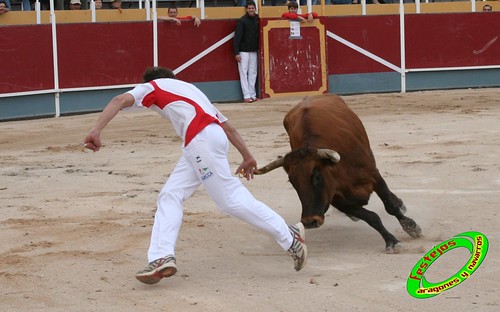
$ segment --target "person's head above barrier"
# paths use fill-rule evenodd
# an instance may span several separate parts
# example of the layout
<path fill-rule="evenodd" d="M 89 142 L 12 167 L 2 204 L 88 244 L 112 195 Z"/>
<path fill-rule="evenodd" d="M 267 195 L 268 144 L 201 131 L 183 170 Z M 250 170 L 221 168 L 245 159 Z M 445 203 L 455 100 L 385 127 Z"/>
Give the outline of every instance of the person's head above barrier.
<path fill-rule="evenodd" d="M 245 6 L 247 15 L 252 16 L 252 17 L 256 15 L 256 3 L 253 1 L 247 1 L 246 5 Z"/>
<path fill-rule="evenodd" d="M 492 6 L 487 4 L 483 6 L 483 12 L 491 12 L 492 10 Z"/>
<path fill-rule="evenodd" d="M 2 0 L 0 2 L 0 15 L 1 15 L 9 11 L 9 9 L 7 7 L 6 3 Z"/>
<path fill-rule="evenodd" d="M 288 8 L 289 12 L 296 13 L 297 13 L 298 9 L 298 7 L 299 7 L 297 2 L 293 1 L 292 1 L 288 4 Z"/>
<path fill-rule="evenodd" d="M 72 10 L 80 10 L 81 8 L 81 1 L 79 0 L 71 0 L 69 5 L 69 9 Z"/>
<path fill-rule="evenodd" d="M 174 6 L 172 6 L 168 8 L 168 16 L 172 18 L 177 18 L 178 14 L 178 8 Z"/>
<path fill-rule="evenodd" d="M 103 4 L 102 0 L 94 0 L 95 5 L 95 9 L 102 9 Z"/>
<path fill-rule="evenodd" d="M 113 0 L 111 3 L 111 8 L 114 9 L 120 9 L 121 11 L 121 7 L 122 3 L 121 0 Z"/>

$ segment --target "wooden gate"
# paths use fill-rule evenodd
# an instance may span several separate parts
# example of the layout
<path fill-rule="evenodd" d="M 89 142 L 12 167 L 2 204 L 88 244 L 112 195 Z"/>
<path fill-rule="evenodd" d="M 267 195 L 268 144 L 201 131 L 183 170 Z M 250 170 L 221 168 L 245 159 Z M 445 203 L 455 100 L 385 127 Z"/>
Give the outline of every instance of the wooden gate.
<path fill-rule="evenodd" d="M 312 95 L 328 93 L 326 53 L 325 27 L 317 18 L 311 23 L 300 23 L 300 36 L 298 36 L 289 20 L 263 20 L 261 21 L 262 29 L 262 61 L 260 80 L 262 97 Z"/>

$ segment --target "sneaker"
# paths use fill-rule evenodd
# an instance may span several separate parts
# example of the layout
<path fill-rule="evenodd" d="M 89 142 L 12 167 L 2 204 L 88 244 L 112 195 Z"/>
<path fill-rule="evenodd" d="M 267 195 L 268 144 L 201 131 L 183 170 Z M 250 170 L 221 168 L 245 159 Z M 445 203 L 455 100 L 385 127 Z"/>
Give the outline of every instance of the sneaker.
<path fill-rule="evenodd" d="M 147 284 L 155 284 L 159 282 L 163 278 L 169 277 L 173 275 L 177 272 L 176 263 L 176 258 L 172 255 L 167 255 L 166 257 L 160 258 L 151 262 L 142 270 L 136 273 L 136 278 L 141 282 Z"/>
<path fill-rule="evenodd" d="M 289 230 L 293 237 L 293 241 L 291 246 L 288 251 L 290 255 L 294 260 L 294 267 L 296 271 L 300 270 L 305 266 L 307 258 L 307 248 L 304 241 L 305 237 L 305 229 L 302 223 L 300 222 L 293 226 L 289 226 Z"/>

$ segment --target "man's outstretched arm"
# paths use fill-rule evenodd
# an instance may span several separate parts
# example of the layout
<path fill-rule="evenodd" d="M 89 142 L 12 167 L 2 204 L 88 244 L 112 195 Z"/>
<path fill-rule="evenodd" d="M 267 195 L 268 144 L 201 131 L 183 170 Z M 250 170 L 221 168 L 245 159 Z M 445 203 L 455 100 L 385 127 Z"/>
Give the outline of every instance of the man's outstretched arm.
<path fill-rule="evenodd" d="M 132 95 L 128 93 L 126 93 L 116 96 L 109 102 L 100 115 L 96 123 L 93 128 L 90 132 L 86 137 L 84 141 L 84 147 L 92 150 L 95 152 L 99 150 L 102 145 L 100 139 L 100 135 L 102 131 L 111 120 L 117 115 L 119 111 L 123 108 L 129 107 L 133 105 L 135 101 Z"/>

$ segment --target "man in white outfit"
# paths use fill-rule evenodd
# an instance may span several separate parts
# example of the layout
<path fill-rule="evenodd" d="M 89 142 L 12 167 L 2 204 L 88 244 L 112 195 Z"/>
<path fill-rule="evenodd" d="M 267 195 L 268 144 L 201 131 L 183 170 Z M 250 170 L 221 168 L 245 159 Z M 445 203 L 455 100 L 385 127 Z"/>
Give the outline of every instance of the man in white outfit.
<path fill-rule="evenodd" d="M 176 132 L 183 140 L 182 154 L 175 168 L 158 196 L 157 207 L 148 254 L 148 265 L 136 274 L 136 278 L 143 283 L 152 284 L 158 283 L 162 278 L 172 276 L 177 272 L 175 253 L 175 246 L 182 221 L 183 211 L 183 202 L 191 196 L 201 183 L 209 195 L 223 212 L 236 217 L 265 232 L 275 239 L 278 244 L 293 257 L 295 270 L 300 270 L 306 263 L 307 249 L 304 243 L 305 230 L 301 223 L 288 227 L 283 218 L 265 204 L 255 199 L 236 176 L 232 175 L 227 157 L 229 142 L 239 151 L 244 159 L 235 172 L 242 173 L 248 180 L 252 179 L 257 166 L 256 162 L 237 130 L 229 123 L 227 118 L 217 109 L 201 91 L 191 84 L 178 80 L 170 69 L 159 67 L 147 68 L 143 78 L 145 82 L 137 86 L 132 90 L 113 98 L 104 109 L 93 128 L 84 140 L 84 147 L 97 152 L 102 146 L 100 136 L 102 131 L 120 110 L 132 107 L 143 107 L 152 109 L 171 122 Z"/>
<path fill-rule="evenodd" d="M 233 47 L 236 61 L 238 62 L 238 67 L 242 92 L 243 96 L 245 102 L 249 103 L 257 101 L 255 86 L 256 85 L 258 62 L 258 56 L 257 54 L 259 42 L 259 21 L 258 16 L 256 13 L 256 4 L 252 1 L 247 1 L 246 6 L 246 13 L 238 22 L 235 32 Z"/>

